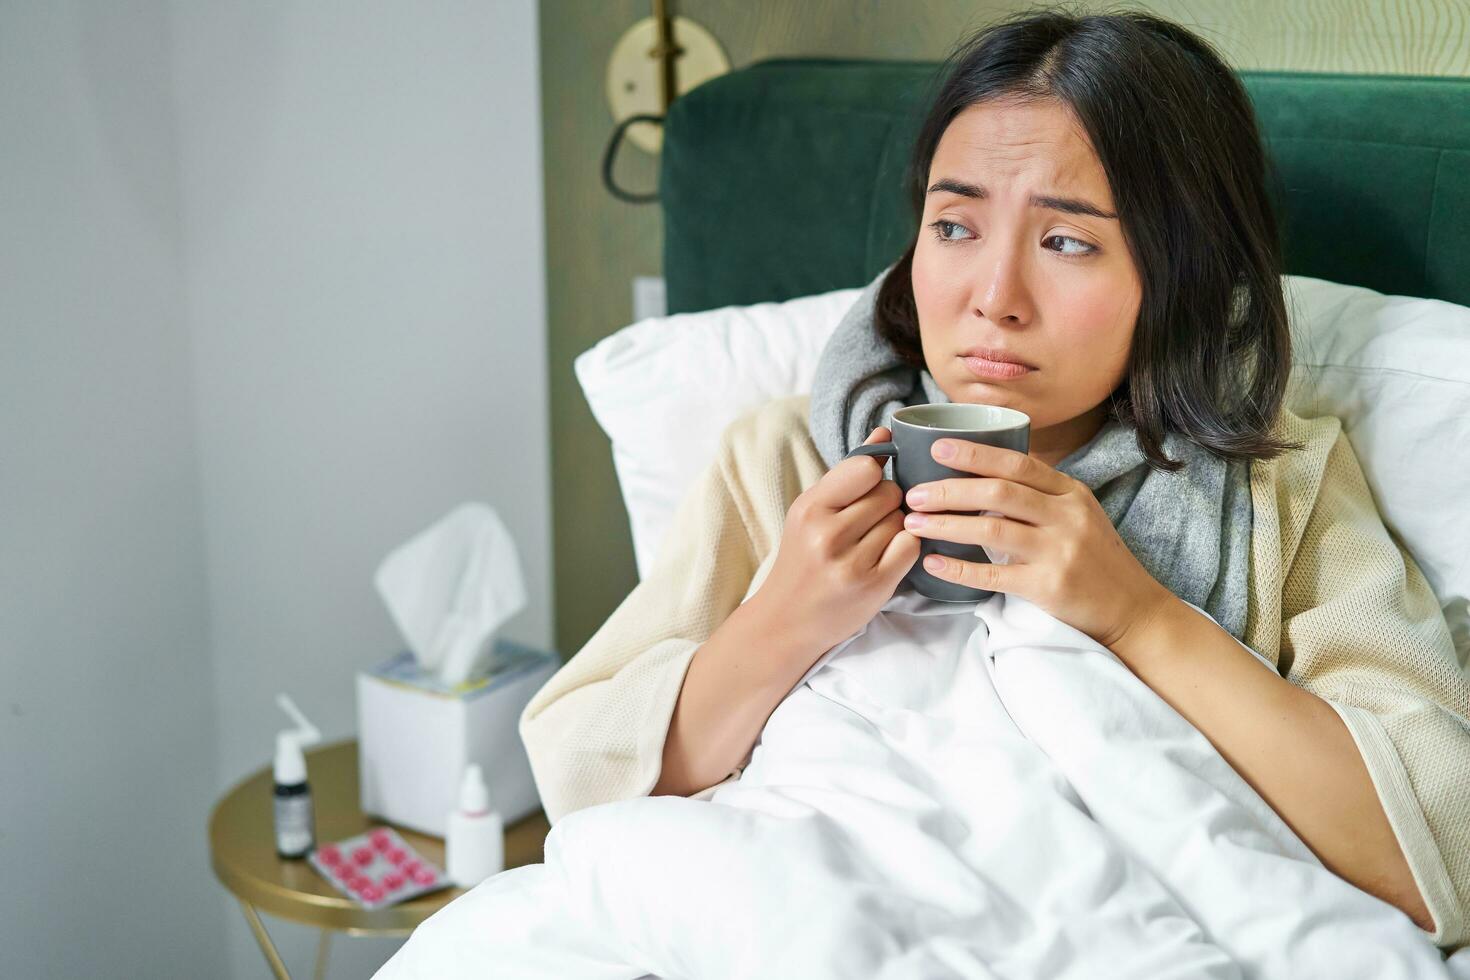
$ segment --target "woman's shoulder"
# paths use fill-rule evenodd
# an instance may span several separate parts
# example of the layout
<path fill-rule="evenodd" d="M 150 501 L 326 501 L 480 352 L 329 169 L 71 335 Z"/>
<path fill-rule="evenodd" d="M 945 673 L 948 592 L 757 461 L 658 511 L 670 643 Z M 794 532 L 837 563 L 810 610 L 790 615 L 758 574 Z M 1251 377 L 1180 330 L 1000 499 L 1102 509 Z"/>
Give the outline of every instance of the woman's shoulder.
<path fill-rule="evenodd" d="M 1271 434 L 1277 438 L 1306 444 L 1305 450 L 1285 453 L 1271 461 L 1288 465 L 1297 464 L 1302 456 L 1310 456 L 1313 452 L 1331 448 L 1343 430 L 1342 420 L 1335 415 L 1304 410 L 1300 413 L 1283 404 L 1278 412 Z"/>
<path fill-rule="evenodd" d="M 1249 465 L 1253 516 L 1246 642 L 1274 662 L 1279 654 L 1284 619 L 1291 614 L 1292 597 L 1324 585 L 1314 578 L 1314 569 L 1325 568 L 1332 589 L 1345 589 L 1351 579 L 1360 578 L 1369 552 L 1359 548 L 1344 554 L 1339 546 L 1344 540 L 1364 541 L 1386 533 L 1341 419 L 1334 415 L 1281 408 L 1270 433 L 1274 438 L 1300 445 L 1269 459 L 1256 459 Z M 1299 561 L 1305 548 L 1307 561 Z M 1335 526 L 1333 534 L 1323 529 Z"/>
<path fill-rule="evenodd" d="M 810 436 L 809 419 L 810 394 L 805 393 L 769 399 L 740 413 L 725 428 L 722 438 L 742 448 L 767 447 L 793 441 L 803 442 L 816 452 Z"/>
<path fill-rule="evenodd" d="M 811 435 L 809 423 L 810 394 L 802 393 L 770 399 L 740 414 L 728 424 L 722 435 L 722 451 L 728 463 L 750 479 L 769 480 L 773 474 L 790 473 L 800 478 L 803 487 L 821 476 L 826 467 Z"/>
<path fill-rule="evenodd" d="M 1269 460 L 1255 460 L 1251 465 L 1252 494 L 1258 528 L 1279 541 L 1281 568 L 1292 568 L 1298 547 L 1309 539 L 1318 547 L 1320 536 L 1308 534 L 1308 525 L 1350 524 L 1366 533 L 1385 534 L 1382 518 L 1364 470 L 1341 418 L 1330 414 L 1299 413 L 1283 406 L 1274 425 L 1273 436 L 1302 445 L 1300 449 L 1287 450 Z"/>
<path fill-rule="evenodd" d="M 719 464 L 731 496 L 740 507 L 753 537 L 779 536 L 779 528 L 790 505 L 801 492 L 819 480 L 827 468 L 811 436 L 808 420 L 809 394 L 773 398 L 740 414 L 727 425 L 721 436 Z"/>
<path fill-rule="evenodd" d="M 1328 461 L 1334 450 L 1352 452 L 1341 419 L 1331 414 L 1299 413 L 1283 404 L 1272 426 L 1272 438 L 1300 445 L 1299 449 L 1287 449 L 1272 458 L 1252 461 L 1250 468 L 1252 483 L 1258 494 L 1271 489 L 1282 510 L 1297 511 L 1303 502 L 1309 505 L 1315 500 L 1328 467 Z"/>

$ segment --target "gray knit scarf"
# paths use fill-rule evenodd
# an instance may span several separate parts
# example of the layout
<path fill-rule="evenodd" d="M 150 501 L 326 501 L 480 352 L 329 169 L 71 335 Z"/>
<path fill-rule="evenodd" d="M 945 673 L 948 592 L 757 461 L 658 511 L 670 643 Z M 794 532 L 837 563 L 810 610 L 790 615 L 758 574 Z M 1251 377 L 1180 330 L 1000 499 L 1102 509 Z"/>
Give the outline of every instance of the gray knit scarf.
<path fill-rule="evenodd" d="M 1173 474 L 1149 468 L 1132 429 L 1111 415 L 1097 434 L 1054 467 L 1089 486 L 1126 544 L 1148 572 L 1175 595 L 1207 611 L 1224 629 L 1243 641 L 1246 611 L 1247 567 L 1252 519 L 1248 463 L 1227 463 L 1175 432 L 1166 434 L 1165 454 L 1188 464 Z M 810 428 L 816 445 L 828 467 L 835 465 L 879 425 L 890 425 L 893 412 L 908 405 L 950 401 L 929 372 L 906 365 L 877 331 L 873 315 L 878 291 L 891 266 L 865 287 L 826 343 L 817 365 L 810 402 Z"/>

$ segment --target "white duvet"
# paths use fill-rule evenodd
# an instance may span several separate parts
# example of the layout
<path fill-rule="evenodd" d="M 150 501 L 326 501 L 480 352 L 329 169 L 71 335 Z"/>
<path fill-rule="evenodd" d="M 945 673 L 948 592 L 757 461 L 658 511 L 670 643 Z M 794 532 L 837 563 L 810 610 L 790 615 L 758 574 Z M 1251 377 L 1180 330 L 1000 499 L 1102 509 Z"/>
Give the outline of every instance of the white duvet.
<path fill-rule="evenodd" d="M 572 812 L 557 822 L 546 840 L 545 863 L 503 871 L 453 902 L 423 924 L 379 973 L 380 980 L 510 977 L 600 980 L 750 978 L 1317 978 L 1470 977 L 1470 953 L 1448 963 L 1405 914 L 1331 874 L 1201 735 L 1104 647 L 1023 599 L 997 594 L 975 605 L 937 603 L 902 589 L 862 631 L 823 656 L 770 716 L 742 777 L 719 788 L 708 801 L 668 796 L 619 801 Z"/>

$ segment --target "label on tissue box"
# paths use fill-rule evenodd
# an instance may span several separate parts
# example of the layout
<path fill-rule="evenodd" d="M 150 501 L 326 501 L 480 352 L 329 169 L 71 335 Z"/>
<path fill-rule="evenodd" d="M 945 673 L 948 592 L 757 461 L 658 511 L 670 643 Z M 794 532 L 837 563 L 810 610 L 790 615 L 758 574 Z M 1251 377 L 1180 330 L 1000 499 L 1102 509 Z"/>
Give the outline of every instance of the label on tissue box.
<path fill-rule="evenodd" d="M 534 812 L 540 804 L 525 748 L 519 736 L 519 718 L 524 707 L 561 665 L 557 654 L 497 638 L 491 668 L 451 687 L 422 669 L 410 651 L 403 651 L 375 668 L 357 674 L 360 795 L 363 812 L 427 834 L 443 837 L 449 812 L 456 804 L 465 765 L 480 764 L 493 806 L 508 825 Z"/>
<path fill-rule="evenodd" d="M 411 651 L 405 650 L 370 671 L 370 675 L 391 683 L 400 684 L 419 690 L 446 697 L 465 697 L 513 682 L 517 678 L 543 664 L 547 656 L 546 652 L 523 646 L 508 640 L 497 640 L 495 644 L 495 656 L 484 669 L 458 685 L 447 685 L 434 674 L 423 670 Z"/>

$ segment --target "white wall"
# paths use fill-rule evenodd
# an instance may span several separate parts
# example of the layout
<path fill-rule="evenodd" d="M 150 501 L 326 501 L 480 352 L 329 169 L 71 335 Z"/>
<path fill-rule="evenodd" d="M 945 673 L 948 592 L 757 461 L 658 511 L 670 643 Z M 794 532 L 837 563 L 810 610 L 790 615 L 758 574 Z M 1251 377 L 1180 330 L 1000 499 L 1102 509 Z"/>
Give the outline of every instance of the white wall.
<path fill-rule="evenodd" d="M 212 674 L 206 613 L 205 558 L 179 243 L 178 172 L 169 76 L 168 7 L 162 0 L 92 8 L 40 1 L 0 3 L 0 796 L 0 972 L 9 977 L 219 976 L 225 965 L 217 886 L 208 867 L 204 821 L 208 802 L 218 784 Z"/>
<path fill-rule="evenodd" d="M 213 797 L 267 760 L 279 719 L 272 694 L 288 690 L 330 739 L 354 731 L 352 676 L 401 645 L 370 581 L 387 551 L 465 499 L 487 500 L 503 514 L 519 545 L 531 600 L 504 635 L 541 646 L 551 642 L 549 461 L 536 10 L 535 2 L 201 2 L 0 4 L 0 214 L 0 324 L 4 324 L 0 462 L 0 612 L 0 859 L 39 885 L 18 910 L 0 904 L 0 950 L 32 949 L 48 975 L 268 976 L 240 915 L 206 867 L 204 824 Z M 99 814 L 130 814 L 146 833 L 142 857 L 183 856 L 148 888 L 164 905 L 124 900 L 138 861 L 121 851 L 98 863 L 73 852 L 82 829 L 102 836 Z M 397 946 L 395 940 L 337 939 L 331 976 L 365 976 Z M 78 875 L 99 872 L 99 895 L 80 902 L 97 939 L 78 945 L 78 924 L 40 910 L 74 900 Z M 309 968 L 316 935 L 268 916 L 265 922 L 295 971 Z M 14 792 L 39 760 L 50 761 L 52 787 Z M 51 701 L 68 713 L 48 722 Z"/>

